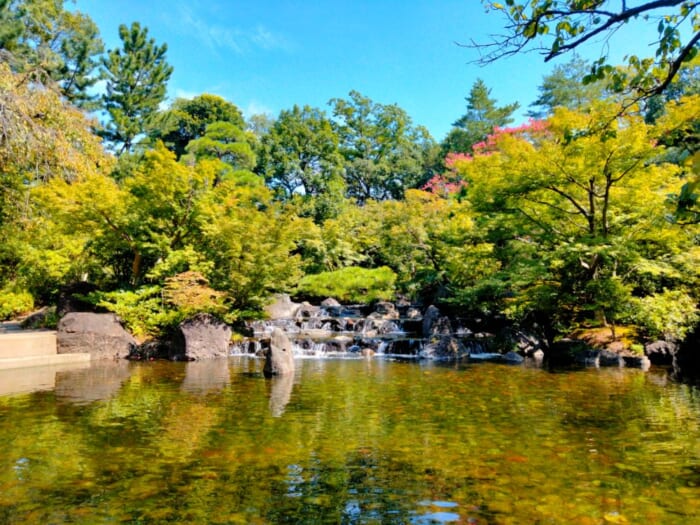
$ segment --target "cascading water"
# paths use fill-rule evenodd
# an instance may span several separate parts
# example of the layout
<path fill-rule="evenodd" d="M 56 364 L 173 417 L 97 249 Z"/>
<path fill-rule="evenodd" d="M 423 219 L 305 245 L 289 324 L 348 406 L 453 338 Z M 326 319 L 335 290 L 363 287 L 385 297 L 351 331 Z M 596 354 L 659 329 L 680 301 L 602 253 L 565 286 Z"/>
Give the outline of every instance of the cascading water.
<path fill-rule="evenodd" d="M 417 308 L 397 308 L 391 303 L 382 303 L 371 313 L 363 313 L 363 307 L 334 305 L 330 307 L 316 307 L 304 303 L 289 311 L 287 316 L 261 321 L 256 321 L 248 324 L 253 336 L 232 346 L 232 353 L 241 355 L 262 355 L 273 328 L 281 328 L 291 340 L 295 357 L 311 357 L 315 358 L 332 357 L 359 358 L 373 355 L 386 357 L 407 358 L 438 358 L 432 348 L 436 342 L 446 337 L 458 341 L 459 348 L 464 349 L 465 354 L 473 354 L 489 358 L 496 354 L 487 354 L 485 341 L 476 339 L 471 331 L 462 327 L 455 329 L 450 328 L 445 332 L 444 327 L 450 325 L 441 318 L 435 324 L 441 331 L 427 329 L 423 316 Z"/>

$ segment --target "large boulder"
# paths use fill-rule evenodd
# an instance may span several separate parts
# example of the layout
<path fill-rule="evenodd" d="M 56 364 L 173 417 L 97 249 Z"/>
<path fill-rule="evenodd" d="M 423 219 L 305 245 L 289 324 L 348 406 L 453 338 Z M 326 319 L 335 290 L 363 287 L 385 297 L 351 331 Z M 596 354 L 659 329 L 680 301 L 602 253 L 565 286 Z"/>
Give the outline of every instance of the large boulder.
<path fill-rule="evenodd" d="M 297 303 L 292 302 L 290 297 L 285 294 L 278 294 L 274 296 L 274 301 L 264 307 L 264 311 L 269 319 L 292 319 L 296 317 L 301 305 Z"/>
<path fill-rule="evenodd" d="M 179 335 L 174 342 L 168 349 L 170 360 L 176 360 L 189 361 L 212 358 L 229 357 L 232 332 L 231 327 L 213 315 L 202 313 L 184 321 L 179 326 Z"/>
<path fill-rule="evenodd" d="M 294 372 L 295 368 L 292 344 L 286 334 L 280 328 L 276 327 L 272 331 L 270 339 L 270 345 L 265 354 L 265 362 L 263 372 L 266 377 L 289 374 Z"/>
<path fill-rule="evenodd" d="M 376 303 L 374 311 L 371 313 L 369 317 L 374 319 L 395 320 L 399 319 L 399 313 L 394 304 L 390 302 L 383 301 Z"/>
<path fill-rule="evenodd" d="M 83 312 L 73 312 L 67 314 L 59 321 L 57 329 L 57 350 L 59 354 L 74 353 L 89 353 L 92 359 L 121 358 L 127 357 L 138 345 L 137 341 L 124 329 L 116 315 L 112 313 L 103 314 Z"/>
<path fill-rule="evenodd" d="M 442 336 L 437 340 L 426 345 L 420 353 L 421 357 L 438 361 L 452 361 L 464 358 L 469 357 L 469 351 L 461 341 L 454 337 L 450 336 Z"/>
<path fill-rule="evenodd" d="M 430 305 L 425 312 L 423 316 L 422 328 L 422 332 L 424 337 L 429 337 L 432 333 L 433 326 L 440 317 L 440 312 L 438 308 L 434 305 Z"/>
<path fill-rule="evenodd" d="M 672 365 L 674 357 L 678 350 L 679 346 L 676 342 L 667 340 L 657 340 L 645 345 L 644 350 L 645 355 L 648 357 L 652 364 L 657 365 Z"/>

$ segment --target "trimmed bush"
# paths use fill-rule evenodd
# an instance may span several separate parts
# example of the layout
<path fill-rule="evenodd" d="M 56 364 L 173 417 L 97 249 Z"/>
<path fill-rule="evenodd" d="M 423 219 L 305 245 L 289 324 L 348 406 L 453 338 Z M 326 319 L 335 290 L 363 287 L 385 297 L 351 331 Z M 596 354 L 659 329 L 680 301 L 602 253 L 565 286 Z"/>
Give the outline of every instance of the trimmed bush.
<path fill-rule="evenodd" d="M 357 267 L 347 267 L 339 270 L 308 275 L 301 279 L 297 289 L 297 294 L 313 298 L 321 298 L 332 297 L 342 302 L 351 303 L 368 303 L 375 300 L 387 300 L 392 298 L 395 290 L 396 275 L 389 267 L 382 267 L 374 269 L 368 269 Z"/>

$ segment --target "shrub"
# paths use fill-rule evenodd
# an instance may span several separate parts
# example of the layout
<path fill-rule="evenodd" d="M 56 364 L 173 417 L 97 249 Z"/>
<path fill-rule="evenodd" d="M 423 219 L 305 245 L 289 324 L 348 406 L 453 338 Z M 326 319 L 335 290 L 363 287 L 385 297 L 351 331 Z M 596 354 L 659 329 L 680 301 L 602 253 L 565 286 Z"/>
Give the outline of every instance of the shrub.
<path fill-rule="evenodd" d="M 347 267 L 339 270 L 308 275 L 301 279 L 297 289 L 297 294 L 314 298 L 320 298 L 332 297 L 342 302 L 359 303 L 366 303 L 376 300 L 387 300 L 393 298 L 395 287 L 396 275 L 389 267 L 382 267 L 374 269 L 368 269 L 357 267 Z"/>
<path fill-rule="evenodd" d="M 700 318 L 696 301 L 682 290 L 664 290 L 663 292 L 640 298 L 633 299 L 631 318 L 639 326 L 651 337 L 668 337 L 682 340 L 685 336 L 697 323 Z"/>
<path fill-rule="evenodd" d="M 15 291 L 6 288 L 0 291 L 0 320 L 5 320 L 10 319 L 18 315 L 31 311 L 34 307 L 34 301 L 33 297 L 29 292 L 23 291 Z"/>

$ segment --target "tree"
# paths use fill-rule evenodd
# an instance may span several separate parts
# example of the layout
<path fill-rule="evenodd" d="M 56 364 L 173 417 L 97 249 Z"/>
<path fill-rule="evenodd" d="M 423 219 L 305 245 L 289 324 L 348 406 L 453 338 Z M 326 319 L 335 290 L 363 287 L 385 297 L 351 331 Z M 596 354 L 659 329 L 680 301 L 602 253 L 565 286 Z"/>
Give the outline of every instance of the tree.
<path fill-rule="evenodd" d="M 204 136 L 191 140 L 185 150 L 197 160 L 208 159 L 215 161 L 216 170 L 217 174 L 213 182 L 215 186 L 225 179 L 235 177 L 242 179 L 260 179 L 251 172 L 256 163 L 256 157 L 251 143 L 256 139 L 251 133 L 243 130 L 230 122 L 215 122 L 207 125 Z"/>
<path fill-rule="evenodd" d="M 405 190 L 416 186 L 429 177 L 428 173 L 435 150 L 435 143 L 426 129 L 420 126 L 414 127 L 408 114 L 396 105 L 385 105 L 377 103 L 355 91 L 351 91 L 348 99 L 332 99 L 329 103 L 333 109 L 336 132 L 340 139 L 340 151 L 345 160 L 345 179 L 349 196 L 362 203 L 370 199 L 402 198 Z"/>
<path fill-rule="evenodd" d="M 585 60 L 575 55 L 570 61 L 562 65 L 555 66 L 552 72 L 544 77 L 542 84 L 538 87 L 540 95 L 530 106 L 531 110 L 527 112 L 531 118 L 540 119 L 551 115 L 555 107 L 564 107 L 575 110 L 580 110 L 605 96 L 605 86 L 603 81 L 584 83 L 583 80 L 590 70 L 590 64 Z"/>
<path fill-rule="evenodd" d="M 612 0 L 535 0 L 526 3 L 506 0 L 505 4 L 488 0 L 482 0 L 486 7 L 501 13 L 505 20 L 506 36 L 496 37 L 492 43 L 471 45 L 487 51 L 479 62 L 488 63 L 501 57 L 523 52 L 532 47 L 542 52 L 546 61 L 575 50 L 589 42 L 608 37 L 616 30 L 628 22 L 647 20 L 657 24 L 658 40 L 652 43 L 655 49 L 654 58 L 641 58 L 635 55 L 628 56 L 628 69 L 616 69 L 607 63 L 605 56 L 594 62 L 586 81 L 598 80 L 609 75 L 612 80 L 611 86 L 620 91 L 629 87 L 643 98 L 662 93 L 676 76 L 682 65 L 697 55 L 700 38 L 700 14 L 698 10 L 699 2 L 688 0 L 649 0 L 630 7 L 623 1 L 616 6 Z"/>
<path fill-rule="evenodd" d="M 474 144 L 481 142 L 497 127 L 504 127 L 513 121 L 512 114 L 520 107 L 517 102 L 501 107 L 496 107 L 496 100 L 490 97 L 491 91 L 481 79 L 477 79 L 474 83 L 467 98 L 467 112 L 453 123 L 453 128 L 442 144 L 442 149 L 445 154 L 452 152 L 469 152 Z"/>
<path fill-rule="evenodd" d="M 97 26 L 88 16 L 76 11 L 69 11 L 64 8 L 64 0 L 37 0 L 7 1 L 0 2 L 0 48 L 6 52 L 5 59 L 11 63 L 14 70 L 56 89 L 71 103 L 87 109 L 95 109 L 96 95 L 89 93 L 89 89 L 99 80 L 99 75 L 95 74 L 99 64 L 99 55 L 104 51 Z"/>
<path fill-rule="evenodd" d="M 332 123 L 322 110 L 308 106 L 300 107 L 295 105 L 292 109 L 282 111 L 268 132 L 262 137 L 258 170 L 265 178 L 270 186 L 283 200 L 292 200 L 296 195 L 312 208 L 310 214 L 319 222 L 337 213 L 339 203 L 344 197 L 343 158 L 339 150 L 339 138 L 334 129 Z"/>
<path fill-rule="evenodd" d="M 669 209 L 667 195 L 681 187 L 679 166 L 663 161 L 663 147 L 654 140 L 670 128 L 649 128 L 639 115 L 616 117 L 619 108 L 612 102 L 599 102 L 583 113 L 559 107 L 550 119 L 518 128 L 499 131 L 476 150 L 474 156 L 464 155 L 453 160 L 455 167 L 468 182 L 468 198 L 482 218 L 481 226 L 489 230 L 489 239 L 498 247 L 497 254 L 503 269 L 494 288 L 505 310 L 517 318 L 527 318 L 563 331 L 578 322 L 607 322 L 613 325 L 627 315 L 633 298 L 661 293 L 666 286 L 690 293 L 697 279 L 697 270 L 687 272 L 686 252 L 692 253 L 692 239 L 668 221 Z"/>
<path fill-rule="evenodd" d="M 242 114 L 237 106 L 219 96 L 205 93 L 190 99 L 177 98 L 169 108 L 159 113 L 154 119 L 149 134 L 152 140 L 160 140 L 180 158 L 184 153 L 189 142 L 204 136 L 207 126 L 216 122 L 230 123 L 240 129 L 245 129 L 245 124 Z"/>
<path fill-rule="evenodd" d="M 22 76 L 12 72 L 7 63 L 0 63 L 0 289 L 11 286 L 20 291 L 29 290 L 36 297 L 44 298 L 52 294 L 67 275 L 76 276 L 84 261 L 79 244 L 67 236 L 57 235 L 58 229 L 54 221 L 45 218 L 45 209 L 36 205 L 35 192 L 52 180 L 60 180 L 67 184 L 72 184 L 93 173 L 103 173 L 111 168 L 111 159 L 105 155 L 98 138 L 89 132 L 90 123 L 82 112 L 68 104 L 55 92 L 30 83 L 22 82 Z"/>
<path fill-rule="evenodd" d="M 145 132 L 150 121 L 157 110 L 159 105 L 165 98 L 168 81 L 173 69 L 166 61 L 167 44 L 158 46 L 154 39 L 148 39 L 148 28 L 142 28 L 138 22 L 133 22 L 130 28 L 124 25 L 119 26 L 119 34 L 122 41 L 122 49 L 112 49 L 102 61 L 102 69 L 107 81 L 106 92 L 102 98 L 105 109 L 110 118 L 100 133 L 118 155 L 131 150 L 137 137 Z"/>

